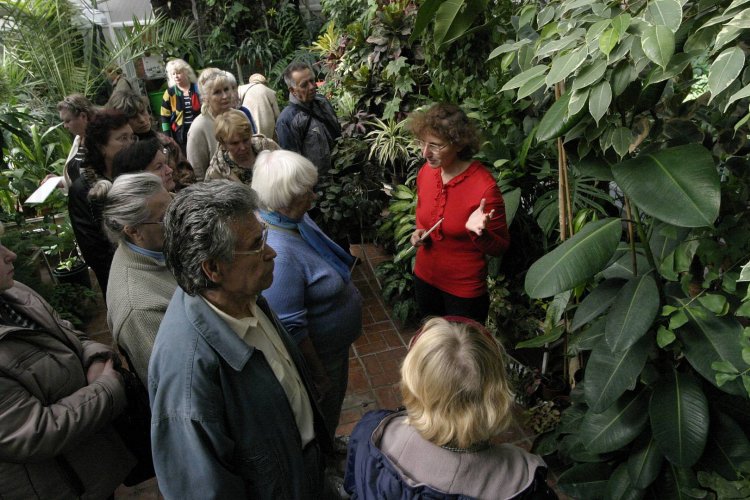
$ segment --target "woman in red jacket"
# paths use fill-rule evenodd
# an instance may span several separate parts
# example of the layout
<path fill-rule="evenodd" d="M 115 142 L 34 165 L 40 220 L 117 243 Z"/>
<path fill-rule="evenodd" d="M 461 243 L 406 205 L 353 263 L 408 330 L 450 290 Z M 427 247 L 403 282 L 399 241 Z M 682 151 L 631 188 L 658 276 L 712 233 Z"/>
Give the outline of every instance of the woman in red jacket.
<path fill-rule="evenodd" d="M 491 173 L 480 162 L 470 159 L 479 149 L 479 133 L 463 111 L 456 105 L 439 103 L 425 111 L 412 113 L 410 126 L 426 162 L 418 173 L 417 184 L 416 230 L 411 237 L 411 244 L 418 248 L 414 270 L 416 298 L 420 317 L 452 315 L 466 316 L 483 323 L 487 318 L 489 303 L 486 281 L 487 268 L 485 255 L 499 256 L 508 248 L 509 238 L 502 195 Z"/>

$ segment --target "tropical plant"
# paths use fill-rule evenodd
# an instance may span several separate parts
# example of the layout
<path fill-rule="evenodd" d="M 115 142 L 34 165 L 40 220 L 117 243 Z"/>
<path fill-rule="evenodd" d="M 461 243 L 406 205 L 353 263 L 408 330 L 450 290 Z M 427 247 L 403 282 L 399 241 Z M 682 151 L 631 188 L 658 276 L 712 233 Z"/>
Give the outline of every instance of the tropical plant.
<path fill-rule="evenodd" d="M 746 122 L 745 58 L 740 39 L 746 34 L 742 20 L 750 11 L 742 1 L 705 3 L 661 0 L 612 5 L 601 2 L 571 0 L 545 5 L 525 4 L 512 21 L 515 37 L 494 50 L 490 59 L 518 74 L 500 89 L 510 90 L 538 116 L 535 133 L 538 142 L 557 142 L 558 211 L 561 244 L 530 266 L 524 287 L 532 299 L 552 298 L 558 321 L 538 343 L 550 343 L 562 338 L 575 365 L 583 365 L 582 380 L 571 395 L 573 405 L 563 413 L 561 426 L 539 445 L 542 451 L 556 450 L 572 467 L 559 477 L 559 488 L 575 497 L 631 497 L 717 494 L 717 476 L 727 483 L 747 479 L 742 463 L 750 458 L 750 444 L 742 429 L 747 426 L 750 363 L 747 334 L 743 330 L 747 286 L 737 282 L 740 267 L 750 254 L 750 225 L 747 221 L 747 175 L 734 158 L 746 155 L 743 138 L 735 139 L 734 131 Z M 575 222 L 580 210 L 572 204 L 571 168 L 583 175 L 613 184 L 609 203 L 594 208 L 599 218 L 587 215 Z M 699 91 L 693 69 L 709 67 L 705 86 L 711 94 L 694 98 Z M 606 200 L 601 189 L 587 198 Z"/>
<path fill-rule="evenodd" d="M 142 24 L 136 20 L 130 29 L 117 35 L 114 40 L 105 43 L 98 27 L 81 16 L 72 3 L 64 0 L 5 0 L 0 3 L 0 40 L 5 50 L 4 60 L 5 74 L 23 72 L 24 91 L 32 98 L 38 100 L 37 107 L 45 108 L 75 91 L 91 97 L 104 82 L 103 69 L 109 65 L 126 63 L 140 57 L 150 50 L 164 50 L 191 49 L 195 34 L 191 24 L 184 20 L 168 20 L 161 16 Z M 13 103 L 16 98 L 12 94 L 4 97 Z M 8 70 L 8 65 L 17 68 Z"/>

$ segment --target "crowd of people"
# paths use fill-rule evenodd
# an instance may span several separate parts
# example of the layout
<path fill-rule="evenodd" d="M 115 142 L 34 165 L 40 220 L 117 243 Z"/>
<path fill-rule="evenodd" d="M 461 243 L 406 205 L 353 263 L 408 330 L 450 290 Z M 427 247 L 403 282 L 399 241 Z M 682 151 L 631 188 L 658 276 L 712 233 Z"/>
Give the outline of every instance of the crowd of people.
<path fill-rule="evenodd" d="M 317 90 L 315 72 L 307 63 L 295 61 L 284 72 L 290 103 L 280 111 L 274 92 L 257 73 L 240 88 L 231 72 L 208 67 L 197 75 L 183 59 L 167 63 L 168 86 L 158 113 L 162 124 L 155 130 L 147 104 L 121 72 L 111 71 L 114 90 L 106 108 L 97 110 L 82 95 L 71 95 L 57 105 L 61 120 L 74 137 L 63 181 L 76 240 L 102 291 L 114 346 L 93 343 L 64 320 L 36 293 L 13 279 L 14 252 L 0 246 L 0 498 L 109 498 L 137 461 L 113 424 L 126 406 L 125 360 L 150 396 L 152 465 L 164 498 L 556 498 L 545 481 L 546 466 L 541 458 L 510 445 L 492 441 L 510 423 L 513 397 L 506 377 L 504 351 L 482 324 L 487 319 L 486 255 L 501 255 L 510 245 L 502 196 L 493 177 L 481 163 L 471 160 L 479 148 L 479 133 L 459 106 L 442 103 L 412 114 L 409 124 L 425 161 L 417 176 L 416 228 L 410 241 L 417 250 L 415 267 L 416 299 L 424 325 L 413 340 L 401 369 L 404 408 L 367 413 L 349 440 L 346 473 L 339 484 L 325 472 L 342 454 L 334 438 L 347 388 L 350 348 L 362 332 L 362 298 L 351 278 L 357 262 L 347 246 L 331 240 L 310 214 L 319 177 L 329 171 L 340 126 L 332 106 Z"/>

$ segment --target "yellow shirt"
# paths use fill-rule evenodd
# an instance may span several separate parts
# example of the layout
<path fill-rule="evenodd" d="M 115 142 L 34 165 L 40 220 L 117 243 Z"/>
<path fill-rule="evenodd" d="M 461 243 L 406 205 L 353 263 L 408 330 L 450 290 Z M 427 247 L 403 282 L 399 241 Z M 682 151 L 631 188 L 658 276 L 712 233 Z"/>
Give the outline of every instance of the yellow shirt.
<path fill-rule="evenodd" d="M 220 310 L 206 299 L 201 297 L 216 314 L 248 345 L 262 352 L 270 366 L 274 374 L 284 390 L 295 417 L 296 423 L 299 430 L 303 448 L 315 438 L 312 407 L 307 392 L 295 365 L 271 321 L 254 302 L 250 312 L 251 316 L 239 319 L 231 316 Z"/>

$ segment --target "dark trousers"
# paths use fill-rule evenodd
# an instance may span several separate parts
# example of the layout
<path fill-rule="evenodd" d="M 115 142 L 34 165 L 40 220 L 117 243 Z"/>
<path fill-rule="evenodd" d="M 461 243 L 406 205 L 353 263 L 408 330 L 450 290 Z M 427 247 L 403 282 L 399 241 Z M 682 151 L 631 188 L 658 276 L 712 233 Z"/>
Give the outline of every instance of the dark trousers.
<path fill-rule="evenodd" d="M 425 282 L 414 274 L 415 293 L 418 311 L 421 321 L 431 316 L 461 316 L 476 320 L 483 325 L 487 319 L 489 308 L 489 295 L 486 293 L 478 297 L 468 298 L 458 297 L 443 291 Z"/>

